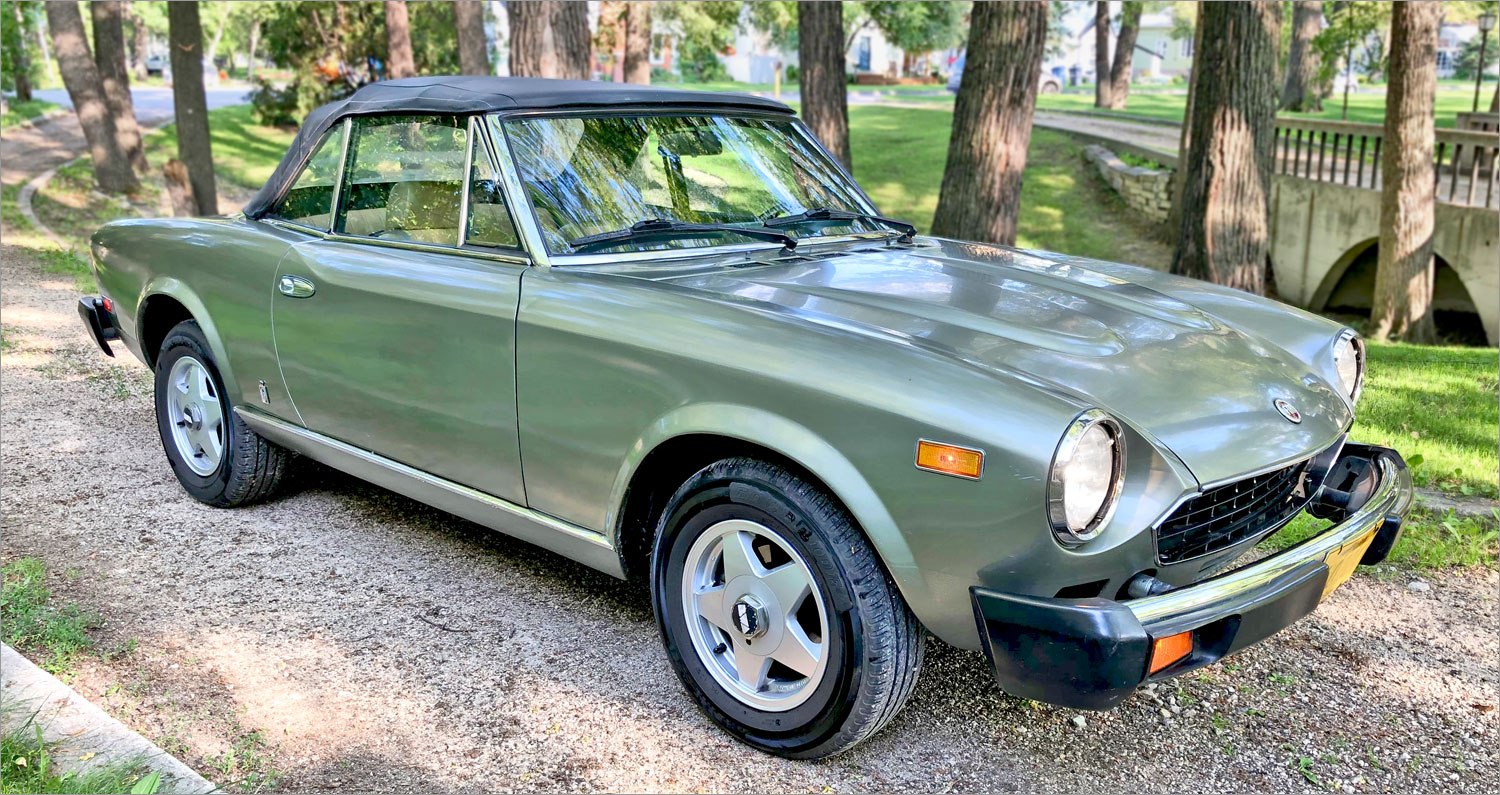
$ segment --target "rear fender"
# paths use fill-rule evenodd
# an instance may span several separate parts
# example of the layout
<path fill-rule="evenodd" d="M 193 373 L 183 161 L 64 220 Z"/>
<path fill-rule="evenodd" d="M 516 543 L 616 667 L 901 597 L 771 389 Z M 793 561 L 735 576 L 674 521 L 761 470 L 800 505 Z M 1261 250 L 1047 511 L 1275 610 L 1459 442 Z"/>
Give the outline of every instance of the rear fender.
<path fill-rule="evenodd" d="M 145 308 L 148 300 L 156 296 L 167 296 L 179 302 L 191 315 L 202 331 L 208 342 L 220 375 L 232 404 L 242 404 L 242 393 L 235 378 L 232 366 L 220 334 L 202 300 L 187 284 L 178 279 L 167 276 L 157 276 L 146 283 L 136 305 Z M 146 313 L 138 310 L 136 321 L 136 339 L 144 340 Z"/>

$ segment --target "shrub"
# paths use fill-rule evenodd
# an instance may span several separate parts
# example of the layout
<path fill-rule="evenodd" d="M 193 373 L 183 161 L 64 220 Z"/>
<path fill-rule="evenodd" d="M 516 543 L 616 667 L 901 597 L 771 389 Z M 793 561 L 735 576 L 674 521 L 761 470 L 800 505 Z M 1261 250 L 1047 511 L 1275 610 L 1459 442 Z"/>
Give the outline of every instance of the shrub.
<path fill-rule="evenodd" d="M 257 78 L 256 87 L 250 94 L 250 101 L 258 123 L 269 126 L 296 126 L 302 115 L 299 111 L 299 95 L 302 81 L 294 81 L 282 88 L 278 88 L 270 82 Z"/>

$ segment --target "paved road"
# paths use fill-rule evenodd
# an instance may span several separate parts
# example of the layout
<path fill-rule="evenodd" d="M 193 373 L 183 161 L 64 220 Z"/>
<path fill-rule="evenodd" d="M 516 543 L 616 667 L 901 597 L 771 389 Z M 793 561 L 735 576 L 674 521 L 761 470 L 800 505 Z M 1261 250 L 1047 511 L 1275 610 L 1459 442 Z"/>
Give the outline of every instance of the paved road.
<path fill-rule="evenodd" d="M 5 163 L 0 172 L 0 183 L 7 185 L 22 184 L 44 171 L 69 161 L 85 150 L 86 143 L 76 117 L 70 114 L 50 119 L 32 127 L 8 128 L 0 139 L 0 157 Z M 137 118 L 144 126 L 155 126 L 171 122 L 174 108 L 171 89 L 151 86 L 132 87 L 132 96 Z M 247 102 L 248 90 L 242 86 L 230 86 L 205 90 L 207 105 L 210 109 Z M 64 89 L 50 89 L 33 92 L 36 98 L 56 103 L 71 109 L 72 105 Z"/>
<path fill-rule="evenodd" d="M 131 92 L 137 118 L 144 123 L 153 125 L 172 121 L 174 106 L 171 88 L 155 86 L 133 86 Z M 209 109 L 247 102 L 250 88 L 243 85 L 227 85 L 221 87 L 204 89 Z M 56 103 L 71 110 L 72 105 L 66 91 L 62 89 L 35 90 L 35 98 Z"/>

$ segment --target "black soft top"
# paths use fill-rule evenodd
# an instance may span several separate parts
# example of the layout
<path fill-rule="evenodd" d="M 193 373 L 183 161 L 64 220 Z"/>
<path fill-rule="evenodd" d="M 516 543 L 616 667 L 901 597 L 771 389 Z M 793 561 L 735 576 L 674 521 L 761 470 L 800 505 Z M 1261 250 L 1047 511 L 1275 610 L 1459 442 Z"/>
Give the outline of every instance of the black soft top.
<path fill-rule="evenodd" d="M 331 128 L 349 116 L 396 114 L 470 114 L 511 111 L 554 110 L 623 107 L 654 109 L 748 110 L 792 114 L 792 109 L 779 101 L 743 94 L 706 92 L 622 83 L 514 77 L 469 76 L 430 76 L 385 81 L 366 85 L 347 98 L 321 106 L 308 115 L 287 153 L 261 190 L 246 205 L 243 212 L 251 218 L 263 216 L 297 174 L 319 140 Z"/>

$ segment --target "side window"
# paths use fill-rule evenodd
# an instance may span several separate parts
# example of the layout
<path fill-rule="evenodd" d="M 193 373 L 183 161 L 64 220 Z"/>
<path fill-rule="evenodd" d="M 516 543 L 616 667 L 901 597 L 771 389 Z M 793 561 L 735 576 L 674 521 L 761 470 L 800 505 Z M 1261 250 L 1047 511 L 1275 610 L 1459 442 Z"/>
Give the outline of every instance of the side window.
<path fill-rule="evenodd" d="M 337 127 L 326 132 L 315 147 L 311 156 L 287 193 L 270 212 L 270 216 L 322 230 L 328 229 L 333 210 L 332 204 L 343 147 L 344 125 L 340 123 Z"/>
<path fill-rule="evenodd" d="M 344 234 L 452 246 L 459 242 L 461 195 L 465 185 L 464 168 L 468 135 L 463 121 L 453 117 L 421 116 L 363 118 L 355 121 L 336 230 Z"/>
<path fill-rule="evenodd" d="M 516 230 L 506 206 L 500 179 L 493 166 L 487 147 L 476 137 L 474 143 L 473 162 L 469 184 L 469 212 L 468 227 L 465 242 L 472 245 L 514 248 L 520 248 Z"/>

